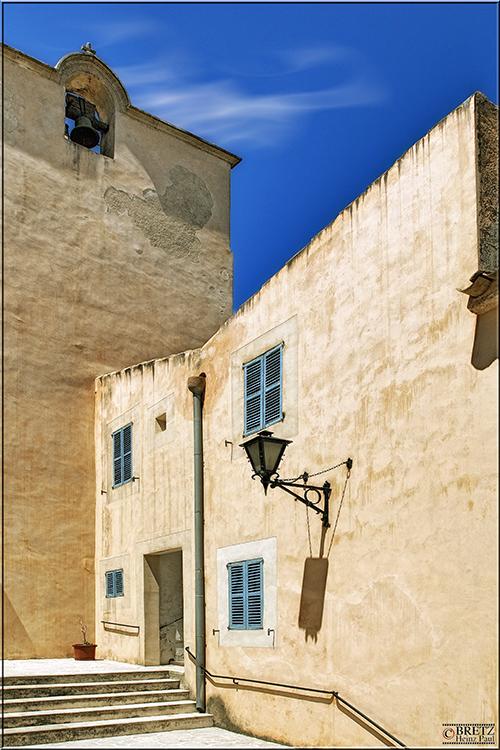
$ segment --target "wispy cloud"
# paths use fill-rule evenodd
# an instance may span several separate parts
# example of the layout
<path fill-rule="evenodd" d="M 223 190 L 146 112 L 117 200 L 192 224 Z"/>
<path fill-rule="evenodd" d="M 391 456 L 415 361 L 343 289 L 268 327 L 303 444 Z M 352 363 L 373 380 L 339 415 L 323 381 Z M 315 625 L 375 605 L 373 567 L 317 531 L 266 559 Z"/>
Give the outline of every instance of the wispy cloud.
<path fill-rule="evenodd" d="M 350 83 L 313 92 L 260 95 L 252 95 L 240 90 L 231 80 L 190 86 L 183 89 L 147 95 L 141 98 L 140 106 L 155 113 L 160 117 L 189 130 L 203 131 L 208 136 L 223 136 L 226 143 L 252 140 L 254 144 L 269 145 L 282 135 L 281 131 L 275 129 L 277 125 L 290 125 L 301 115 L 316 111 L 376 104 L 384 98 L 384 90 L 372 82 L 358 80 Z"/>
<path fill-rule="evenodd" d="M 244 59 L 236 61 L 229 67 L 217 62 L 218 69 L 232 75 L 256 77 L 272 77 L 285 76 L 335 62 L 346 61 L 353 57 L 352 51 L 344 47 L 338 46 L 328 47 L 309 47 L 283 50 L 278 48 L 262 51 L 247 52 Z"/>
<path fill-rule="evenodd" d="M 321 47 L 301 48 L 279 52 L 277 54 L 290 64 L 292 71 L 304 70 L 321 65 L 337 61 L 348 59 L 352 57 L 352 52 L 344 47 L 337 46 L 333 47 Z"/>
<path fill-rule="evenodd" d="M 157 25 L 151 20 L 140 18 L 142 19 L 117 21 L 112 23 L 103 23 L 96 26 L 96 32 L 94 36 L 97 45 L 102 48 L 105 48 L 115 44 L 126 42 L 128 40 L 135 40 L 139 37 L 143 37 L 157 31 Z"/>
<path fill-rule="evenodd" d="M 349 76 L 332 69 L 331 77 L 344 78 L 342 83 L 310 91 L 290 91 L 290 78 L 286 87 L 276 82 L 273 93 L 250 93 L 241 74 L 205 82 L 193 81 L 192 77 L 198 77 L 188 64 L 180 65 L 177 58 L 169 62 L 142 65 L 116 71 L 129 91 L 134 104 L 178 126 L 228 146 L 244 142 L 257 146 L 269 146 L 279 141 L 307 115 L 319 111 L 375 105 L 386 98 L 387 92 L 384 86 L 369 70 L 367 66 L 351 59 Z M 286 64 L 276 76 L 316 67 L 352 57 L 345 49 L 294 50 L 281 54 Z"/>
<path fill-rule="evenodd" d="M 175 81 L 177 86 L 179 82 L 178 65 L 178 59 L 175 63 L 163 60 L 158 60 L 155 62 L 150 62 L 124 67 L 115 67 L 114 71 L 126 87 L 131 90 L 136 86 L 146 86 L 149 88 L 158 83 L 170 82 Z"/>

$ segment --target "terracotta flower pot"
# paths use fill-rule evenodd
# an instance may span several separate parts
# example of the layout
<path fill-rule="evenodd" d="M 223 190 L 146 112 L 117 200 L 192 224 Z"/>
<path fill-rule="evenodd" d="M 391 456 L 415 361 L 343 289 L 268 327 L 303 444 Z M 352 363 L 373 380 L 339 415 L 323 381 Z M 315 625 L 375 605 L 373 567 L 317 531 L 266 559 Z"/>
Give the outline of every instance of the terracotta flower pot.
<path fill-rule="evenodd" d="M 74 656 L 75 660 L 95 660 L 95 654 L 96 644 L 73 644 L 74 652 Z"/>

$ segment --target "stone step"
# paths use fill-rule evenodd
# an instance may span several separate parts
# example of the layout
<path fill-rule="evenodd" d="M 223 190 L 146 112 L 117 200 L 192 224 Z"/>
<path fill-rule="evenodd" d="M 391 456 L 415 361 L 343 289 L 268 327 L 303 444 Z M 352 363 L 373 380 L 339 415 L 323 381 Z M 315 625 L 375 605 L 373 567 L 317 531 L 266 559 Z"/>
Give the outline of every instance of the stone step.
<path fill-rule="evenodd" d="M 4 699 L 36 698 L 41 697 L 63 695 L 78 695 L 98 693 L 129 692 L 152 690 L 167 690 L 179 688 L 179 679 L 141 679 L 128 681 L 124 680 L 120 681 L 85 682 L 47 683 L 41 684 L 5 685 L 3 691 Z"/>
<path fill-rule="evenodd" d="M 170 731 L 180 729 L 189 729 L 213 726 L 213 717 L 209 714 L 193 712 L 185 714 L 176 714 L 165 716 L 137 717 L 111 721 L 107 720 L 53 725 L 43 725 L 35 727 L 10 728 L 4 729 L 4 746 L 9 747 L 64 742 L 94 738 L 112 737 L 123 735 Z"/>
<path fill-rule="evenodd" d="M 151 703 L 142 703 L 138 702 L 126 705 L 117 705 L 113 704 L 98 708 L 93 707 L 83 708 L 79 707 L 55 710 L 38 711 L 34 710 L 14 713 L 8 713 L 4 715 L 4 728 L 12 728 L 19 727 L 74 723 L 75 722 L 84 723 L 89 721 L 114 720 L 120 720 L 124 718 L 138 718 L 146 716 L 151 716 L 195 713 L 196 701 L 185 700 L 183 701 L 167 701 Z"/>
<path fill-rule="evenodd" d="M 111 681 L 129 681 L 139 679 L 169 679 L 178 677 L 178 672 L 173 672 L 163 667 L 155 668 L 153 667 L 146 670 L 132 670 L 112 672 L 87 672 L 62 674 L 30 675 L 19 675 L 5 676 L 3 681 L 4 685 L 18 685 L 71 683 Z"/>
<path fill-rule="evenodd" d="M 149 703 L 186 700 L 190 697 L 188 690 L 178 688 L 165 691 L 144 691 L 108 694 L 110 693 L 79 695 L 42 697 L 38 699 L 31 697 L 12 700 L 8 699 L 4 700 L 4 713 L 17 712 L 74 708 L 96 707 L 120 704 Z"/>

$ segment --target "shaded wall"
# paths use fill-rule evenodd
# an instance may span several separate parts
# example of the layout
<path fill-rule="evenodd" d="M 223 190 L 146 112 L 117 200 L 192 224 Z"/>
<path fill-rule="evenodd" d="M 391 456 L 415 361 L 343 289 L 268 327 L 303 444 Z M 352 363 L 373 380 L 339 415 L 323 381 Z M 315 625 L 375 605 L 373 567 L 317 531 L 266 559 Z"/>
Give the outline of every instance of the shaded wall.
<path fill-rule="evenodd" d="M 5 654 L 7 658 L 67 656 L 79 634 L 78 615 L 89 624 L 88 639 L 94 638 L 94 538 L 95 532 L 94 377 L 138 361 L 201 345 L 232 312 L 232 258 L 229 246 L 229 173 L 237 158 L 130 106 L 122 84 L 102 61 L 82 53 L 71 55 L 52 68 L 10 48 L 4 48 L 5 144 L 5 436 L 5 588 L 7 607 Z M 88 150 L 64 136 L 66 85 L 91 97 L 106 89 L 109 121 L 113 123 L 113 158 Z M 84 69 L 79 80 L 74 70 Z"/>

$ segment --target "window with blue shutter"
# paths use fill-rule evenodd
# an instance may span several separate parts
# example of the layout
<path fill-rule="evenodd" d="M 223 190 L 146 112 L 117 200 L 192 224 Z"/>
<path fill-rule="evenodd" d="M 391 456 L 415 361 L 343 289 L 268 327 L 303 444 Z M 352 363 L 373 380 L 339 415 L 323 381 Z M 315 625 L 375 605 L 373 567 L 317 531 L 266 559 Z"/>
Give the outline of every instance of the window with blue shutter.
<path fill-rule="evenodd" d="M 244 435 L 256 432 L 277 422 L 282 419 L 282 358 L 283 343 L 244 365 Z"/>
<path fill-rule="evenodd" d="M 113 487 L 118 487 L 132 480 L 133 476 L 132 467 L 132 425 L 131 423 L 112 434 L 113 444 Z"/>
<path fill-rule="evenodd" d="M 229 583 L 229 628 L 247 630 L 262 629 L 263 625 L 263 559 L 257 559 L 246 561 L 228 563 Z"/>
<path fill-rule="evenodd" d="M 114 570 L 106 572 L 105 576 L 106 580 L 106 598 L 113 598 L 117 597 L 124 596 L 123 581 L 123 569 Z"/>

